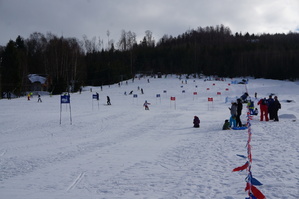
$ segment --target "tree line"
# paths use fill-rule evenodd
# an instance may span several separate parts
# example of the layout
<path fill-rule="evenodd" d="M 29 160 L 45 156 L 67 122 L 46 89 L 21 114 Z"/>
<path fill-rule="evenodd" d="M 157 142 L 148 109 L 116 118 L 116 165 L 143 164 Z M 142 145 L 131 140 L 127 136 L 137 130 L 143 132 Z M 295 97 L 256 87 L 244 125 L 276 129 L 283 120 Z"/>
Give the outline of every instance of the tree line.
<path fill-rule="evenodd" d="M 95 37 L 89 40 L 85 35 L 82 40 L 75 38 L 69 38 L 59 37 L 50 33 L 45 34 L 34 32 L 26 39 L 18 36 L 15 41 L 10 40 L 6 46 L 0 47 L 1 66 L 0 71 L 0 91 L 18 94 L 28 91 L 28 74 L 39 74 L 44 75 L 48 78 L 47 85 L 48 91 L 56 94 L 67 91 L 70 85 L 75 92 L 80 87 L 86 85 L 98 86 L 116 83 L 133 77 L 139 73 L 190 74 L 216 75 L 220 77 L 232 77 L 249 76 L 257 78 L 283 79 L 296 80 L 299 76 L 299 34 L 292 32 L 285 34 L 258 34 L 260 35 L 238 33 L 232 34 L 230 28 L 223 25 L 200 27 L 188 31 L 176 37 L 165 35 L 157 42 L 153 39 L 152 32 L 147 30 L 141 42 L 136 42 L 136 33 L 123 30 L 117 43 L 108 39 L 108 44 L 105 49 L 102 39 Z"/>

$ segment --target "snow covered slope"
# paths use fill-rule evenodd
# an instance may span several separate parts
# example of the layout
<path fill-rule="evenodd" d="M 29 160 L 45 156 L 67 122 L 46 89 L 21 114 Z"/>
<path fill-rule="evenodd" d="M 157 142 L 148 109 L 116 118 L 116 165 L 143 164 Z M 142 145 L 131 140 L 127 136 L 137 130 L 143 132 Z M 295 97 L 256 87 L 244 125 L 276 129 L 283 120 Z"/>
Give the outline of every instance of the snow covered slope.
<path fill-rule="evenodd" d="M 230 103 L 225 103 L 226 97 L 234 98 L 243 94 L 247 88 L 250 96 L 257 92 L 259 97 L 266 97 L 271 93 L 276 93 L 283 107 L 278 113 L 282 116 L 279 122 L 259 122 L 259 116 L 255 116 L 252 121 L 252 149 L 253 159 L 252 170 L 254 177 L 264 184 L 259 189 L 269 198 L 299 198 L 299 124 L 296 120 L 299 116 L 299 84 L 294 82 L 258 79 L 250 79 L 248 85 L 230 84 L 231 80 L 223 81 L 206 81 L 198 79 L 179 80 L 175 75 L 160 79 L 149 78 L 149 84 L 147 78 L 130 80 L 119 85 L 104 86 L 102 91 L 99 87 L 85 87 L 82 93 L 71 94 L 71 107 L 72 125 L 70 125 L 70 109 L 68 104 L 62 104 L 61 121 L 60 126 L 60 96 L 42 96 L 43 103 L 37 103 L 37 96 L 28 101 L 26 97 L 10 100 L 0 99 L 0 199 L 46 199 L 117 198 L 138 199 L 142 198 L 165 199 L 224 198 L 229 199 L 246 198 L 245 183 L 246 171 L 236 173 L 232 173 L 232 169 L 243 164 L 244 160 L 235 154 L 246 155 L 247 130 L 222 130 L 223 121 L 229 118 Z M 194 114 L 201 120 L 200 129 L 192 128 Z M 244 105 L 241 120 L 246 123 L 246 107 Z M 144 110 L 143 104 L 146 99 L 150 104 L 149 111 Z M 99 102 L 91 98 L 97 91 L 100 96 Z M 110 96 L 112 105 L 106 106 L 106 96 Z M 143 95 L 137 88 L 145 90 Z M 134 95 L 123 95 L 132 91 Z M 171 101 L 169 97 L 175 97 L 176 101 Z M 213 102 L 208 102 L 208 98 L 213 98 Z M 293 117 L 283 117 L 290 114 Z"/>

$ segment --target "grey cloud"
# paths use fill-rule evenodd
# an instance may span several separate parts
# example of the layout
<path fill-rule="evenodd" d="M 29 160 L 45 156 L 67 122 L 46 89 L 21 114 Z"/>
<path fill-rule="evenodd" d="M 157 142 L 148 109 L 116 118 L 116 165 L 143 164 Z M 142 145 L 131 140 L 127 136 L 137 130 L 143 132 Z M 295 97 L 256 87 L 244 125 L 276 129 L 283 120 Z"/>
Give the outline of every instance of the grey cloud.
<path fill-rule="evenodd" d="M 74 37 L 81 39 L 84 34 L 89 38 L 96 36 L 107 40 L 107 29 L 111 33 L 110 38 L 117 42 L 120 36 L 122 30 L 135 32 L 139 41 L 145 35 L 145 30 L 151 30 L 157 42 L 164 34 L 175 36 L 183 33 L 189 29 L 197 29 L 198 27 L 213 26 L 222 24 L 231 28 L 232 32 L 269 33 L 297 31 L 299 23 L 299 2 L 296 0 L 244 0 L 240 1 L 236 0 L 188 0 L 184 1 L 178 0 L 154 0 L 148 1 L 134 0 L 30 0 L 0 0 L 0 45 L 6 45 L 9 39 L 14 39 L 19 35 L 27 39 L 32 32 L 40 32 L 45 34 L 49 32 L 67 37 Z"/>

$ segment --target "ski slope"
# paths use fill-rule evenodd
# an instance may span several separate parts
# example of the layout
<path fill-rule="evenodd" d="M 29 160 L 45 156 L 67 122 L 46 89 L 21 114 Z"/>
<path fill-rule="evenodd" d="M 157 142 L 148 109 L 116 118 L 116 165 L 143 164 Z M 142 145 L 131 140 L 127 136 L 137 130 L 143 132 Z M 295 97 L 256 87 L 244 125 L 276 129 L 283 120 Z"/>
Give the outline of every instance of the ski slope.
<path fill-rule="evenodd" d="M 28 101 L 26 97 L 10 100 L 4 99 L 0 100 L 0 198 L 7 199 L 79 199 L 84 198 L 135 199 L 192 199 L 196 198 L 205 199 L 225 198 L 230 199 L 245 198 L 248 194 L 244 191 L 245 185 L 246 171 L 233 173 L 231 169 L 244 164 L 244 160 L 236 154 L 247 155 L 246 146 L 248 135 L 247 130 L 222 130 L 223 121 L 231 116 L 229 111 L 230 103 L 225 99 L 233 99 L 240 96 L 247 90 L 251 97 L 257 92 L 258 98 L 267 96 L 272 93 L 276 94 L 283 108 L 279 111 L 280 121 L 259 122 L 259 116 L 254 116 L 252 122 L 252 149 L 253 161 L 251 169 L 254 177 L 264 184 L 259 188 L 267 198 L 277 198 L 294 199 L 299 197 L 299 124 L 297 120 L 299 116 L 299 82 L 258 79 L 250 79 L 248 84 L 231 84 L 231 78 L 224 81 L 205 81 L 201 79 L 179 79 L 175 74 L 166 78 L 143 78 L 108 86 L 98 87 L 84 87 L 83 93 L 70 93 L 71 104 L 60 104 L 60 95 L 42 95 L 42 103 L 37 103 L 37 95 Z M 201 123 L 198 129 L 192 127 L 193 115 L 198 115 Z M 244 104 L 241 119 L 246 124 L 246 108 Z M 143 104 L 146 99 L 151 104 L 148 111 L 144 110 Z M 99 102 L 91 98 L 97 91 L 100 96 Z M 112 105 L 106 106 L 106 96 L 110 96 Z M 123 95 L 133 90 L 134 95 Z M 137 88 L 145 90 L 143 95 Z M 169 97 L 175 97 L 176 101 L 171 101 Z M 213 98 L 213 102 L 208 102 L 208 98 Z"/>

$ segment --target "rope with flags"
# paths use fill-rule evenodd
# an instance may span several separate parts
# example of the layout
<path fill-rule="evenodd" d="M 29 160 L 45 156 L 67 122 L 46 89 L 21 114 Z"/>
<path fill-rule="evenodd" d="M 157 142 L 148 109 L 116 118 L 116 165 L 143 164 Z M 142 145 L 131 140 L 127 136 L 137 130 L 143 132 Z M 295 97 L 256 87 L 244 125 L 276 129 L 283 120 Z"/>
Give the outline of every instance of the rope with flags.
<path fill-rule="evenodd" d="M 257 179 L 253 178 L 253 176 L 251 170 L 252 159 L 251 146 L 251 138 L 252 134 L 251 129 L 251 123 L 252 117 L 250 114 L 249 107 L 247 107 L 247 121 L 248 133 L 247 150 L 247 158 L 246 156 L 238 155 L 239 157 L 246 158 L 247 160 L 245 164 L 239 167 L 234 168 L 233 171 L 234 172 L 238 171 L 242 171 L 246 169 L 248 174 L 245 180 L 246 180 L 246 184 L 245 191 L 247 191 L 249 197 L 245 198 L 248 199 L 264 199 L 266 198 L 263 194 L 256 186 L 258 186 L 263 185 Z"/>

